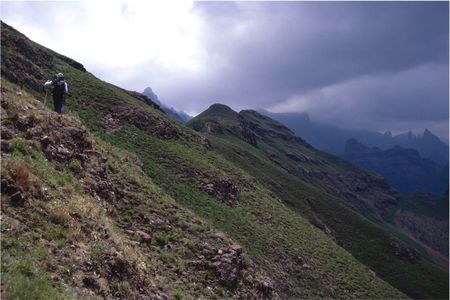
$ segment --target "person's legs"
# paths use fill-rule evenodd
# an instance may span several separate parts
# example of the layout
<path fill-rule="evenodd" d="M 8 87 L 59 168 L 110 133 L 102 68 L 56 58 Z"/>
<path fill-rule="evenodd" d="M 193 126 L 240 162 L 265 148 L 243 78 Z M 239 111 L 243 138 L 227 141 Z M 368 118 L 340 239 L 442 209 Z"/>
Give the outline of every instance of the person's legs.
<path fill-rule="evenodd" d="M 58 114 L 63 114 L 64 112 L 64 99 L 55 99 L 54 97 L 54 108 L 55 112 L 60 113 Z"/>

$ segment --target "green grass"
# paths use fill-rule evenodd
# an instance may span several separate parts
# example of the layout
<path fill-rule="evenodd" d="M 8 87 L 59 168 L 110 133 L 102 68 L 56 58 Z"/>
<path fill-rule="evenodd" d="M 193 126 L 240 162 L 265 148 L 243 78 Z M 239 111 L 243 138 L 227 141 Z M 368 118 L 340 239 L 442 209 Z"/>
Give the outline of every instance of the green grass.
<path fill-rule="evenodd" d="M 388 228 L 389 233 L 379 226 L 358 215 L 342 205 L 339 200 L 327 194 L 315 187 L 309 185 L 271 163 L 260 149 L 255 148 L 232 135 L 225 134 L 217 137 L 209 136 L 215 149 L 225 157 L 269 187 L 273 187 L 273 192 L 296 213 L 307 218 L 313 222 L 318 219 L 327 226 L 340 245 L 348 251 L 356 258 L 376 272 L 379 276 L 413 297 L 422 298 L 431 295 L 436 298 L 448 297 L 448 275 L 439 270 L 437 266 L 430 262 L 430 258 L 423 247 L 413 241 L 392 228 Z M 389 245 L 389 241 L 396 240 L 390 233 L 397 233 L 395 236 L 410 246 L 417 248 L 425 259 L 419 262 L 412 263 L 396 257 Z M 389 226 L 386 222 L 383 226 Z M 427 274 L 424 278 L 423 274 Z"/>
<path fill-rule="evenodd" d="M 212 227 L 178 204 L 138 167 L 138 156 L 112 146 L 99 138 L 94 138 L 95 150 L 107 159 L 106 179 L 115 188 L 121 188 L 122 197 L 107 202 L 93 198 L 83 187 L 88 181 L 89 167 L 79 176 L 79 168 L 74 168 L 70 161 L 60 163 L 44 157 L 40 143 L 29 139 L 24 131 L 10 141 L 8 153 L 2 154 L 2 177 L 13 178 L 13 170 L 17 164 L 28 172 L 27 178 L 39 180 L 47 194 L 27 197 L 24 207 L 9 206 L 8 195 L 2 194 L 2 218 L 20 227 L 20 231 L 9 228 L 1 231 L 3 244 L 2 263 L 4 291 L 14 299 L 63 299 L 72 297 L 71 288 L 83 286 L 82 279 L 96 273 L 108 297 L 134 298 L 141 288 L 151 287 L 150 294 L 156 290 L 164 291 L 171 298 L 181 294 L 185 298 L 253 298 L 257 292 L 257 284 L 250 279 L 240 279 L 239 286 L 231 289 L 221 285 L 209 258 L 203 257 L 205 243 L 216 253 L 233 242 L 227 237 L 217 239 Z M 33 126 L 46 128 L 48 113 L 26 94 L 20 103 L 11 97 L 17 87 L 9 84 L 5 96 L 7 104 L 21 112 L 19 118 L 26 118 L 33 114 L 40 123 Z M 117 282 L 108 270 L 119 252 L 125 257 L 131 270 L 121 282 Z M 53 117 L 60 130 L 65 132 L 64 126 L 81 126 L 73 117 Z M 245 268 L 250 268 L 253 276 L 259 275 L 262 270 L 249 260 Z M 166 141 L 166 145 L 171 147 L 174 154 L 185 145 L 181 139 L 178 146 Z M 148 232 L 153 238 L 144 242 L 139 237 L 138 230 Z M 87 298 L 82 289 L 75 289 L 79 298 Z M 39 106 L 24 113 L 24 105 Z M 90 292 L 100 294 L 94 284 Z M 188 156 L 196 157 L 194 150 Z M 53 278 L 61 279 L 58 284 Z M 7 223 L 2 219 L 2 226 Z"/>
<path fill-rule="evenodd" d="M 2 221 L 2 231 L 1 235 L 2 247 L 2 255 L 1 259 L 2 271 L 2 286 L 6 286 L 5 295 L 9 299 L 74 299 L 75 295 L 66 287 L 60 283 L 52 283 L 51 277 L 51 273 L 45 269 L 45 264 L 50 254 L 46 248 L 35 241 L 39 240 L 39 235 L 30 231 L 26 231 L 22 228 L 8 219 Z M 45 220 L 40 217 L 34 216 L 35 221 L 42 225 L 45 224 Z"/>
<path fill-rule="evenodd" d="M 258 186 L 251 188 L 240 187 L 239 204 L 235 207 L 231 207 L 210 197 L 198 188 L 192 178 L 182 178 L 174 174 L 182 169 L 199 170 L 213 176 L 219 176 L 224 173 L 236 180 L 246 174 L 213 152 L 203 151 L 196 145 L 183 141 L 163 141 L 145 134 L 132 126 L 127 126 L 112 134 L 101 136 L 106 140 L 136 153 L 144 161 L 145 170 L 159 186 L 166 190 L 180 203 L 212 223 L 217 228 L 225 232 L 238 242 L 243 245 L 253 260 L 264 268 L 269 275 L 276 279 L 283 296 L 290 297 L 312 297 L 325 296 L 334 297 L 343 296 L 346 288 L 356 291 L 351 295 L 365 296 L 373 283 L 377 286 L 372 297 L 379 297 L 390 289 L 383 282 L 372 283 L 373 279 L 366 277 L 369 273 L 343 250 L 335 245 L 321 232 L 286 207 L 267 195 L 268 191 Z M 314 272 L 303 270 L 295 260 L 299 256 L 303 256 L 309 263 L 314 265 Z M 298 274 L 287 279 L 282 277 L 286 272 Z M 326 281 L 333 290 L 325 286 Z"/>

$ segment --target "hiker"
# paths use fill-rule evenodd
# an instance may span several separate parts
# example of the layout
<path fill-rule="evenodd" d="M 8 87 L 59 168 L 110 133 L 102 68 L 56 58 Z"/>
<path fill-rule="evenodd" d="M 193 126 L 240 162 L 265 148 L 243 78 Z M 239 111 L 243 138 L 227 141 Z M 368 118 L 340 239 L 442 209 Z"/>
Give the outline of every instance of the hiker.
<path fill-rule="evenodd" d="M 67 98 L 68 90 L 68 86 L 64 79 L 64 75 L 61 73 L 59 73 L 54 76 L 52 80 L 48 80 L 43 86 L 47 89 L 45 90 L 52 89 L 53 100 L 54 104 L 54 109 L 56 113 L 63 114 L 64 112 L 64 105 Z"/>

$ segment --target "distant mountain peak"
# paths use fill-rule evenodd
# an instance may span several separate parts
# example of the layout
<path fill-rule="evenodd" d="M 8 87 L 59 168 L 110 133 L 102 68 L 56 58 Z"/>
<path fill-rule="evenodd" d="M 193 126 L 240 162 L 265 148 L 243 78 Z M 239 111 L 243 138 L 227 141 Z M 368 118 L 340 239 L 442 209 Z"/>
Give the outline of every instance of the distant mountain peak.
<path fill-rule="evenodd" d="M 210 111 L 211 110 L 221 110 L 232 111 L 234 112 L 230 107 L 224 104 L 220 103 L 215 103 L 209 106 Z"/>
<path fill-rule="evenodd" d="M 173 108 L 166 105 L 160 101 L 157 95 L 152 89 L 151 87 L 146 87 L 143 92 L 142 94 L 146 96 L 156 103 L 161 107 L 164 112 L 172 118 L 177 120 L 183 123 L 185 123 L 191 119 L 192 117 L 187 114 L 183 111 L 178 111 Z"/>
<path fill-rule="evenodd" d="M 208 109 L 203 112 L 199 115 L 196 117 L 200 116 L 210 118 L 215 118 L 233 120 L 237 120 L 238 116 L 238 113 L 228 106 L 220 103 L 216 103 L 211 105 L 210 105 Z"/>
<path fill-rule="evenodd" d="M 151 100 L 157 102 L 160 106 L 161 104 L 158 98 L 157 94 L 154 93 L 151 87 L 146 87 L 143 92 L 143 94 L 150 98 Z"/>
<path fill-rule="evenodd" d="M 423 133 L 422 138 L 426 139 L 429 138 L 436 139 L 440 139 L 435 135 L 434 135 L 431 131 L 426 128 Z"/>
<path fill-rule="evenodd" d="M 421 157 L 431 159 L 441 165 L 447 164 L 449 160 L 448 151 L 448 144 L 444 142 L 437 136 L 428 129 L 424 130 L 423 134 L 414 134 L 411 130 L 400 133 L 393 134 L 389 131 L 382 133 L 374 131 L 358 129 L 348 129 L 342 128 L 336 125 L 322 123 L 312 120 L 306 119 L 307 113 L 273 113 L 261 110 L 260 112 L 282 123 L 295 132 L 297 136 L 301 137 L 316 148 L 336 155 L 340 155 L 344 154 L 346 141 L 351 138 L 355 138 L 359 141 L 370 147 L 377 147 L 381 150 L 386 150 L 399 145 L 405 148 L 411 148 L 419 151 Z"/>

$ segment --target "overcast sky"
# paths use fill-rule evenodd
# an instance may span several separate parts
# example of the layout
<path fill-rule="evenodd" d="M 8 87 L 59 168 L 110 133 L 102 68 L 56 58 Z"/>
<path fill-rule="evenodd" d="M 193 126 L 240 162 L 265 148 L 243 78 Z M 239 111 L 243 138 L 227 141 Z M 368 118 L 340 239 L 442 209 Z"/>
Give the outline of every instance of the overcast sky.
<path fill-rule="evenodd" d="M 149 85 L 164 103 L 192 114 L 197 114 L 213 103 L 224 103 L 236 110 L 251 108 L 269 110 L 275 112 L 308 112 L 312 120 L 335 124 L 343 127 L 398 132 L 412 130 L 418 132 L 428 128 L 448 142 L 449 96 L 449 37 L 448 2 L 211 2 L 165 1 L 7 2 L 1 1 L 1 19 L 34 40 L 84 64 L 87 69 L 98 77 L 128 89 L 141 91 Z"/>

